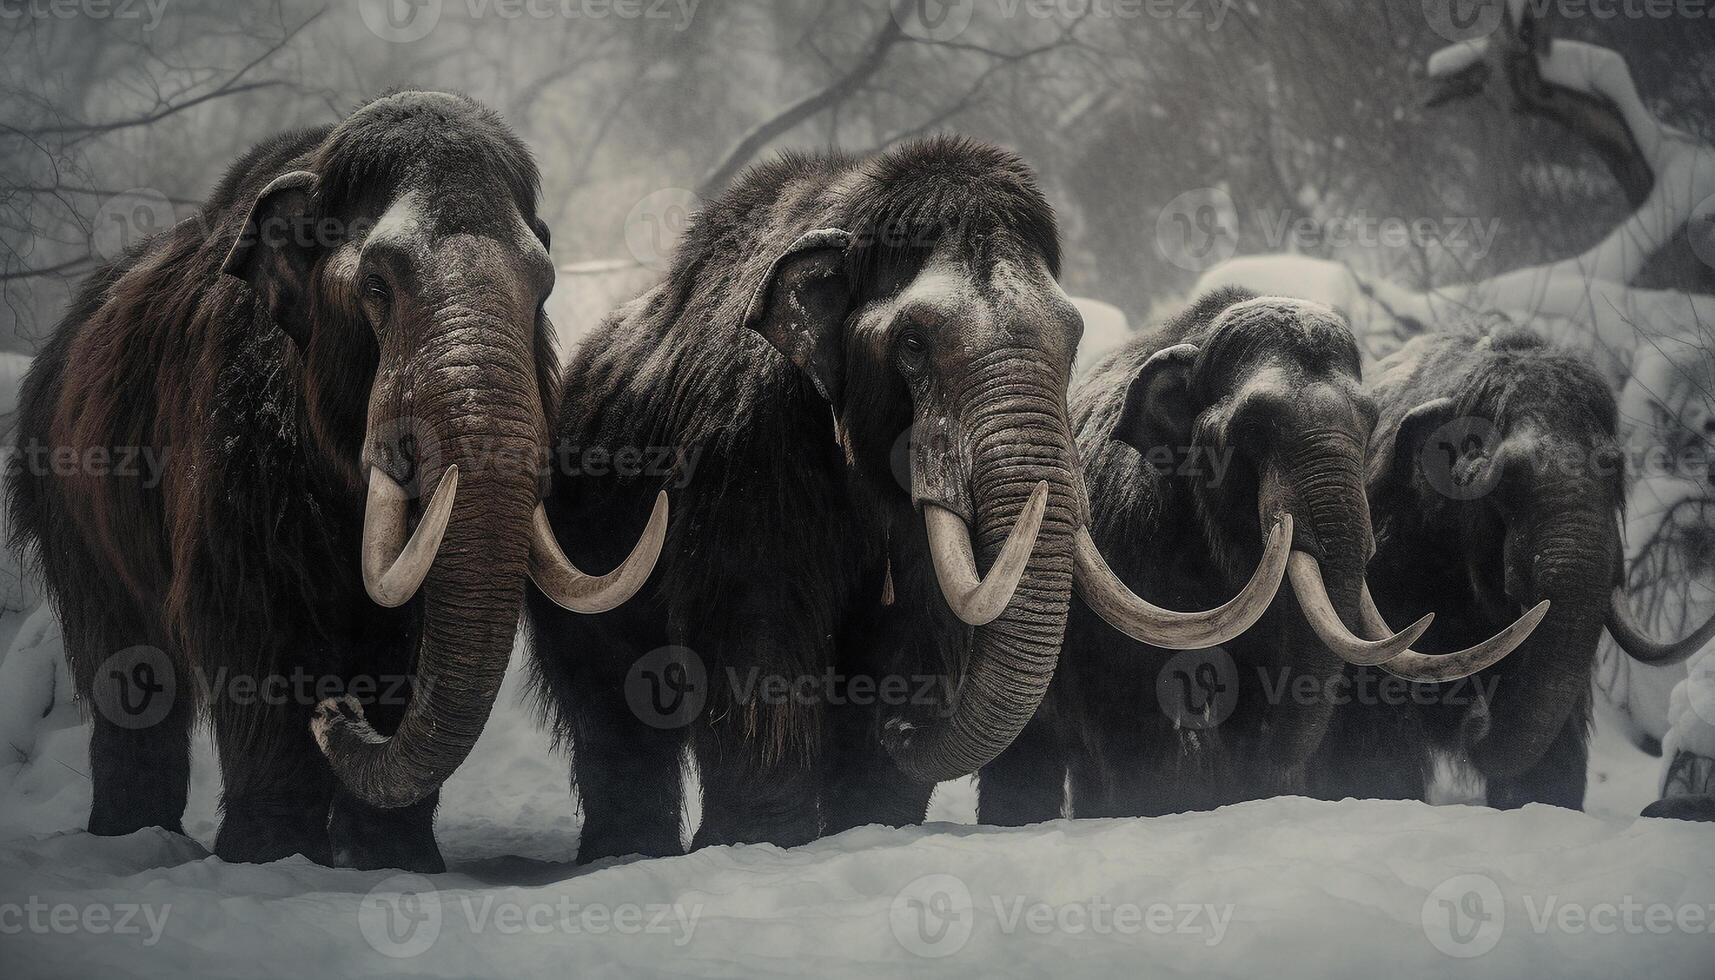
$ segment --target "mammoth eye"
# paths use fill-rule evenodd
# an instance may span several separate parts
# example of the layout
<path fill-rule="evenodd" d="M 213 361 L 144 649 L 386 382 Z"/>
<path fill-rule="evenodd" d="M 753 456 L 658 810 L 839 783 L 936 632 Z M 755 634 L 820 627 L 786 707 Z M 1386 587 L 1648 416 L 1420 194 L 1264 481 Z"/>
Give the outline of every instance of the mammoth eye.
<path fill-rule="evenodd" d="M 391 298 L 390 290 L 385 280 L 377 274 L 370 274 L 364 279 L 364 294 L 369 298 L 384 303 L 388 302 Z"/>
<path fill-rule="evenodd" d="M 900 343 L 903 350 L 913 356 L 921 356 L 927 349 L 927 344 L 923 337 L 915 331 L 907 331 L 900 337 Z"/>

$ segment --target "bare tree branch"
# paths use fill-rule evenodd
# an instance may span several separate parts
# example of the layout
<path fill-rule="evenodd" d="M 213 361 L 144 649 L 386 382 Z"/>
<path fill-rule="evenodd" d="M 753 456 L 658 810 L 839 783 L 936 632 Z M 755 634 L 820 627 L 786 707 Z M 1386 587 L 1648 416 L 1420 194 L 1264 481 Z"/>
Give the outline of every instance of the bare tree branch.
<path fill-rule="evenodd" d="M 891 15 L 885 19 L 882 28 L 869 43 L 863 56 L 843 75 L 822 89 L 790 105 L 742 136 L 700 180 L 697 193 L 706 199 L 718 193 L 754 157 L 773 140 L 823 110 L 838 104 L 860 88 L 882 65 L 888 52 L 903 36 L 899 21 Z"/>

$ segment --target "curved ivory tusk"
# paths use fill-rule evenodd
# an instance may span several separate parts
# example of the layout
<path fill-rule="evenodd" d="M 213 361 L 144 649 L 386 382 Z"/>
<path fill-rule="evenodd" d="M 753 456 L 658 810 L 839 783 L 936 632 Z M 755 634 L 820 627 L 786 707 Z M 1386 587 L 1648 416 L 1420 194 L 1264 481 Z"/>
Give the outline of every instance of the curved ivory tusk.
<path fill-rule="evenodd" d="M 1086 528 L 1079 528 L 1075 540 L 1075 582 L 1081 599 L 1110 625 L 1140 642 L 1171 650 L 1202 649 L 1228 642 L 1248 630 L 1268 609 L 1281 584 L 1291 550 L 1293 527 L 1291 515 L 1281 512 L 1269 534 L 1259 566 L 1239 594 L 1218 608 L 1202 612 L 1178 612 L 1156 606 L 1135 595 L 1109 568 Z"/>
<path fill-rule="evenodd" d="M 405 540 L 408 497 L 404 488 L 376 466 L 370 468 L 362 538 L 361 565 L 365 588 L 372 599 L 381 606 L 391 608 L 402 605 L 415 594 L 432 566 L 449 520 L 458 484 L 457 464 L 448 466 L 409 542 Z"/>
<path fill-rule="evenodd" d="M 1675 642 L 1661 642 L 1650 637 L 1632 615 L 1623 588 L 1617 587 L 1612 591 L 1605 622 L 1608 631 L 1620 648 L 1633 658 L 1645 664 L 1658 665 L 1673 665 L 1684 661 L 1715 638 L 1715 615 L 1689 635 Z"/>
<path fill-rule="evenodd" d="M 926 503 L 923 509 L 929 547 L 938 582 L 949 607 L 961 621 L 972 626 L 983 626 L 993 621 L 1004 611 L 1021 579 L 1035 544 L 1047 503 L 1048 483 L 1042 480 L 1036 486 L 986 577 L 978 576 L 968 528 L 959 516 L 933 503 Z"/>
<path fill-rule="evenodd" d="M 1288 573 L 1300 606 L 1313 630 L 1326 646 L 1347 663 L 1363 666 L 1380 664 L 1392 660 L 1404 651 L 1426 631 L 1433 619 L 1433 614 L 1426 615 L 1406 630 L 1396 634 L 1389 632 L 1384 640 L 1365 640 L 1350 632 L 1329 599 L 1319 566 L 1314 557 L 1303 551 L 1293 551 L 1288 562 Z"/>
<path fill-rule="evenodd" d="M 556 539 L 543 505 L 538 504 L 533 516 L 529 572 L 530 578 L 547 597 L 561 607 L 576 613 L 591 614 L 608 611 L 626 602 L 645 584 L 654 568 L 665 541 L 669 511 L 667 493 L 661 490 L 656 499 L 652 512 L 639 540 L 622 564 L 606 575 L 593 576 L 581 571 L 567 558 Z"/>
<path fill-rule="evenodd" d="M 1406 680 L 1424 682 L 1442 682 L 1462 679 L 1498 662 L 1524 642 L 1547 614 L 1551 602 L 1543 600 L 1489 640 L 1457 652 L 1439 655 L 1423 654 L 1408 649 L 1391 661 L 1380 665 L 1387 672 Z M 1365 630 L 1373 635 L 1391 635 L 1392 631 L 1385 622 L 1366 584 L 1361 595 L 1361 608 Z"/>

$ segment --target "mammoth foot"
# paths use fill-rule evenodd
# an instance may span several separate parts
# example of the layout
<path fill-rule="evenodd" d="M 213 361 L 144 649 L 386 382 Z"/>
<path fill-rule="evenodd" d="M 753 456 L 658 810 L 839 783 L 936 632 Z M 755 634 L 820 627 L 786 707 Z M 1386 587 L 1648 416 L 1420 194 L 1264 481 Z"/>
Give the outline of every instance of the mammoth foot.
<path fill-rule="evenodd" d="M 115 808 L 105 808 L 98 805 L 92 809 L 88 825 L 88 832 L 97 836 L 121 836 L 152 827 L 159 827 L 172 833 L 185 836 L 181 818 L 153 818 L 133 812 L 122 811 Z"/>
<path fill-rule="evenodd" d="M 332 864 L 332 855 L 325 826 L 325 817 L 318 820 L 317 815 L 303 812 L 258 811 L 247 808 L 236 808 L 228 805 L 215 841 L 214 854 L 229 863 L 267 863 L 300 854 L 324 866 Z"/>
<path fill-rule="evenodd" d="M 446 866 L 433 834 L 433 820 L 438 793 L 409 807 L 380 810 L 342 793 L 334 800 L 328 829 L 333 865 L 364 870 L 394 869 L 425 874 L 444 873 Z"/>
<path fill-rule="evenodd" d="M 682 855 L 685 849 L 681 844 L 677 826 L 673 827 L 670 834 L 665 832 L 641 833 L 624 831 L 605 833 L 594 831 L 586 824 L 579 841 L 577 861 L 581 865 L 605 859 L 636 856 L 645 857 L 661 857 Z"/>

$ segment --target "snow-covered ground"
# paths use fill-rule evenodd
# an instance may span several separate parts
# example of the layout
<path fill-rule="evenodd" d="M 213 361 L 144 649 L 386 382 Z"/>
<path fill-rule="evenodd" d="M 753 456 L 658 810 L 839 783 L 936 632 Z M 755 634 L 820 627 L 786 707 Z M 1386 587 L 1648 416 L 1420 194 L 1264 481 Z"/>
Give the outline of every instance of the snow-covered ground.
<path fill-rule="evenodd" d="M 786 852 L 770 846 L 707 849 L 685 857 L 573 867 L 578 823 L 562 757 L 550 753 L 525 704 L 516 662 L 491 725 L 444 793 L 438 831 L 452 870 L 434 878 L 322 868 L 297 858 L 264 866 L 229 865 L 206 853 L 217 825 L 218 777 L 208 739 L 199 736 L 186 826 L 194 841 L 154 831 L 101 839 L 81 831 L 90 799 L 85 725 L 66 699 L 57 625 L 44 612 L 25 625 L 0 670 L 0 732 L 11 745 L 0 759 L 0 957 L 7 975 L 372 975 L 400 971 L 436 976 L 1079 975 L 1334 977 L 1376 975 L 1708 978 L 1715 969 L 1715 854 L 1706 825 L 1632 817 L 1654 794 L 1657 764 L 1602 724 L 1593 753 L 1589 812 L 1280 799 L 1155 820 L 1064 821 L 1011 831 L 974 827 L 970 781 L 941 786 L 928 826 L 905 830 L 861 829 Z"/>

